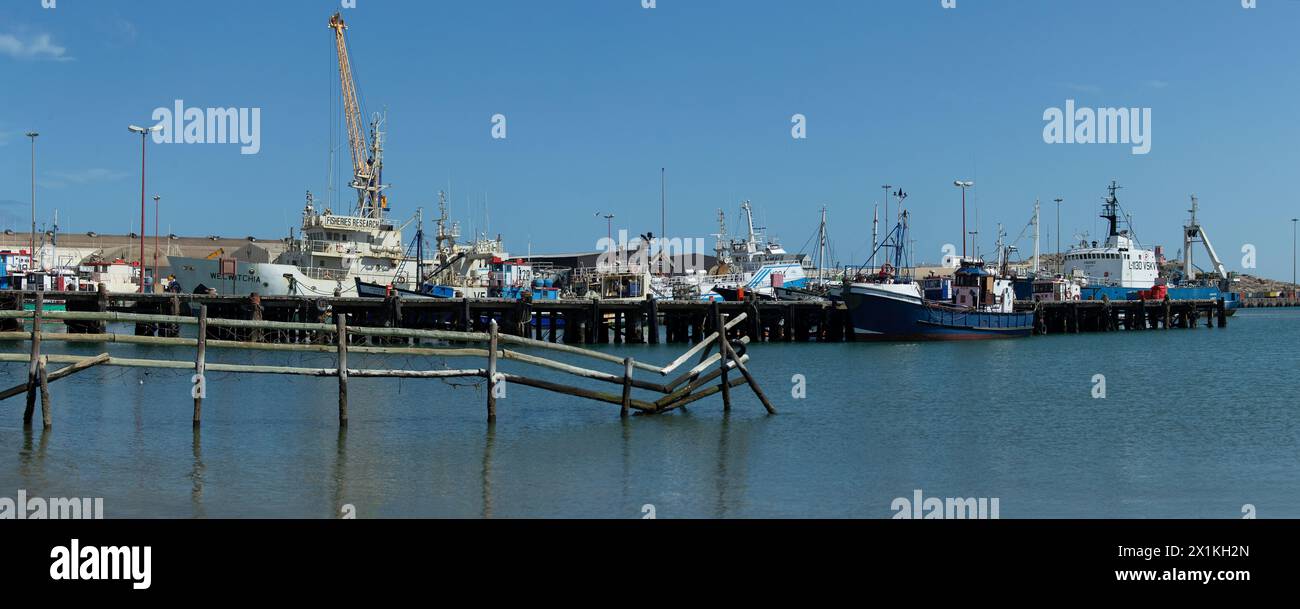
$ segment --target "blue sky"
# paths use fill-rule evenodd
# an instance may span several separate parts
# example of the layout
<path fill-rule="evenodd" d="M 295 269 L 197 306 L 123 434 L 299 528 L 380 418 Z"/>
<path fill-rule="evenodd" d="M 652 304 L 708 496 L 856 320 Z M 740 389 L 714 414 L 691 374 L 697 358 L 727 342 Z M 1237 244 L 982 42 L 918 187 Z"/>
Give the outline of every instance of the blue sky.
<path fill-rule="evenodd" d="M 1120 196 L 1143 242 L 1177 251 L 1189 193 L 1200 195 L 1202 220 L 1230 269 L 1241 270 L 1243 244 L 1256 246 L 1259 274 L 1288 279 L 1291 272 L 1291 218 L 1300 214 L 1294 179 L 1300 130 L 1293 105 L 1300 96 L 1300 1 L 1261 0 L 1249 11 L 1237 0 L 960 0 L 949 10 L 937 0 L 658 0 L 656 9 L 643 9 L 640 0 L 357 0 L 357 8 L 344 10 L 357 80 L 367 113 L 388 108 L 387 174 L 394 215 L 434 208 L 437 190 L 451 187 L 454 213 L 465 225 L 503 234 L 514 252 L 591 250 L 606 230 L 596 211 L 616 214 L 615 228 L 659 232 L 659 167 L 668 167 L 668 235 L 704 238 L 715 231 L 716 209 L 726 208 L 732 228 L 739 225 L 737 202 L 752 199 L 762 223 L 796 251 L 815 231 L 819 207 L 828 205 L 839 258 L 859 263 L 867 254 L 871 210 L 885 182 L 908 190 L 918 259 L 935 260 L 945 243 L 960 243 L 960 194 L 952 179 L 973 179 L 970 224 L 978 207 L 982 247 L 990 251 L 998 221 L 1015 238 L 1027 224 L 1035 197 L 1044 200 L 1044 229 L 1055 233 L 1054 198 L 1063 196 L 1062 234 L 1104 231 L 1095 214 L 1111 178 L 1126 186 Z M 149 191 L 163 196 L 163 225 L 180 234 L 283 236 L 297 219 L 306 189 L 328 198 L 331 144 L 338 144 L 337 71 L 328 20 L 339 0 L 184 2 L 157 0 L 61 0 L 50 10 L 38 0 L 2 0 L 0 21 L 0 223 L 21 229 L 28 223 L 29 149 L 22 132 L 37 128 L 40 223 L 57 208 L 65 230 L 125 233 L 139 216 L 139 139 L 124 128 L 181 99 L 189 106 L 261 108 L 261 152 L 242 156 L 237 145 L 149 145 Z M 1152 108 L 1152 151 L 1135 156 L 1128 145 L 1045 144 L 1043 111 L 1068 99 L 1081 106 Z M 507 116 L 508 139 L 491 139 L 491 116 Z M 792 114 L 808 119 L 808 138 L 790 138 Z"/>

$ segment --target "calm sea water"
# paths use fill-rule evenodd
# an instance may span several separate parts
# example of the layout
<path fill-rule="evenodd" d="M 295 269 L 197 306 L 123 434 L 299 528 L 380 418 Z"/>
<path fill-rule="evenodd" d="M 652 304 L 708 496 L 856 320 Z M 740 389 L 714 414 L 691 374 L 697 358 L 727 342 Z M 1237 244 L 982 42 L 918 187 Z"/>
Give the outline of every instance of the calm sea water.
<path fill-rule="evenodd" d="M 53 384 L 54 430 L 21 429 L 22 397 L 0 402 L 0 496 L 103 497 L 107 517 L 335 517 L 346 503 L 361 517 L 639 517 L 648 503 L 659 517 L 892 517 L 891 502 L 920 488 L 927 497 L 997 497 L 1002 517 L 1241 517 L 1244 503 L 1256 506 L 1259 517 L 1300 517 L 1300 310 L 1252 310 L 1233 317 L 1229 328 L 1038 337 L 1016 341 L 936 344 L 782 344 L 751 346 L 752 368 L 782 413 L 769 417 L 743 387 L 729 416 L 715 397 L 673 415 L 619 419 L 616 408 L 515 386 L 499 404 L 497 425 L 485 424 L 483 389 L 434 381 L 351 380 L 351 428 L 337 430 L 335 380 L 211 373 L 201 434 L 192 433 L 188 373 L 99 367 Z M 353 367 L 440 367 L 440 361 L 352 355 Z M 662 365 L 684 349 L 678 344 L 613 349 Z M 329 366 L 333 356 L 257 353 L 253 362 Z M 111 345 L 112 354 L 190 360 L 192 351 Z M 22 364 L 0 364 L 0 385 L 11 386 L 26 379 Z M 98 346 L 46 343 L 47 352 L 96 353 Z M 251 361 L 230 350 L 209 350 L 210 361 Z M 794 375 L 807 379 L 807 399 L 790 397 Z M 1105 376 L 1106 398 L 1093 399 L 1096 374 Z M 27 347 L 3 342 L 7 353 Z"/>

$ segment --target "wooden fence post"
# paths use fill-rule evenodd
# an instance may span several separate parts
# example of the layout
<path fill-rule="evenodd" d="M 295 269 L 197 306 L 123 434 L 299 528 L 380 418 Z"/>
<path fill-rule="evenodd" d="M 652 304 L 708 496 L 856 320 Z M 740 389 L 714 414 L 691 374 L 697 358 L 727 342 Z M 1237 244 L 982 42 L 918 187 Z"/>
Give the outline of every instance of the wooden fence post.
<path fill-rule="evenodd" d="M 489 345 L 487 379 L 487 419 L 489 423 L 495 422 L 496 416 L 496 394 L 498 349 L 498 328 L 496 320 L 492 319 L 489 324 Z"/>
<path fill-rule="evenodd" d="M 23 422 L 25 427 L 29 427 L 32 421 L 38 388 L 38 368 L 40 356 L 41 338 L 41 329 L 44 297 L 42 291 L 37 291 L 36 295 L 31 336 L 31 350 L 28 375 L 26 403 Z"/>
<path fill-rule="evenodd" d="M 765 408 L 768 414 L 776 414 L 777 412 L 744 364 L 740 357 L 738 358 L 728 342 L 723 346 L 750 387 Z"/>
<path fill-rule="evenodd" d="M 192 424 L 194 428 L 200 427 L 203 396 L 206 391 L 205 368 L 207 328 L 208 322 L 208 314 L 207 305 L 201 305 L 197 330 L 197 347 L 195 365 L 195 373 L 197 385 L 194 391 L 194 403 Z"/>
<path fill-rule="evenodd" d="M 51 401 L 48 387 L 48 374 L 47 370 L 48 356 L 41 356 L 38 366 L 38 372 L 43 421 L 43 429 L 49 429 L 52 425 Z"/>
<path fill-rule="evenodd" d="M 729 411 L 731 407 L 730 388 L 728 377 L 728 366 L 727 331 L 720 307 L 715 300 L 711 305 L 714 328 L 717 334 L 718 348 L 720 356 L 720 365 L 721 369 L 720 382 L 724 411 Z"/>
<path fill-rule="evenodd" d="M 622 400 L 620 416 L 627 417 L 629 413 L 634 365 L 632 358 L 629 357 L 624 359 L 624 374 L 623 381 Z"/>
<path fill-rule="evenodd" d="M 339 414 L 339 425 L 344 428 L 348 423 L 348 371 L 347 356 L 348 338 L 346 318 L 346 314 L 338 313 L 336 317 L 337 367 L 339 394 L 338 398 Z"/>

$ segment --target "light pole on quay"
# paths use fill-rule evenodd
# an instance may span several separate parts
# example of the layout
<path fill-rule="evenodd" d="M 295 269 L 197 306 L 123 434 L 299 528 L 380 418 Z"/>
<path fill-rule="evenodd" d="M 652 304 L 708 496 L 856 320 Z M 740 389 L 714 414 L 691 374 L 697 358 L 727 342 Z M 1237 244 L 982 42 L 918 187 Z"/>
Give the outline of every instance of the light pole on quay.
<path fill-rule="evenodd" d="M 966 192 L 967 188 L 975 186 L 973 181 L 965 181 L 955 180 L 954 185 L 960 188 L 962 192 L 962 231 L 963 235 L 962 258 L 966 259 Z"/>
<path fill-rule="evenodd" d="M 30 131 L 25 134 L 31 141 L 31 239 L 29 249 L 29 273 L 35 268 L 34 255 L 36 239 L 35 200 L 36 196 L 36 185 L 35 178 L 36 174 L 35 151 L 35 145 L 36 139 L 40 134 L 35 131 Z"/>
<path fill-rule="evenodd" d="M 1056 237 L 1057 269 L 1057 274 L 1063 274 L 1063 260 L 1060 247 L 1060 205 L 1063 201 L 1063 198 L 1057 198 L 1054 200 L 1057 205 Z"/>
<path fill-rule="evenodd" d="M 140 232 L 139 236 L 140 242 L 139 271 L 139 292 L 144 294 L 145 268 L 145 248 L 144 244 L 145 228 L 145 155 L 146 145 L 149 134 L 160 130 L 161 126 L 157 125 L 147 128 L 129 124 L 128 130 L 133 133 L 138 133 L 142 136 L 141 159 L 141 211 Z"/>
<path fill-rule="evenodd" d="M 155 250 L 153 258 L 153 291 L 157 292 L 159 268 L 158 264 L 159 252 L 159 202 L 161 197 L 156 194 L 152 197 L 155 204 Z"/>

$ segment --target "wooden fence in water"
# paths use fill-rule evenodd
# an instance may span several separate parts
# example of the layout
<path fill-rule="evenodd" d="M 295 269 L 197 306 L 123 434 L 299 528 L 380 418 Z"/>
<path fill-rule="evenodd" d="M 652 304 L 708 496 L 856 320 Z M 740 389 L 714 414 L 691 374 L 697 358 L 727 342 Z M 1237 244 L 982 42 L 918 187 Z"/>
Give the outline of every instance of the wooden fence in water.
<path fill-rule="evenodd" d="M 0 392 L 0 401 L 26 393 L 24 425 L 32 424 L 36 401 L 40 397 L 44 427 L 53 425 L 49 383 L 98 365 L 192 371 L 193 425 L 200 426 L 207 372 L 295 375 L 338 378 L 338 424 L 347 426 L 349 378 L 413 378 L 426 379 L 481 378 L 487 382 L 486 410 L 489 423 L 496 418 L 496 403 L 507 383 L 524 386 L 620 406 L 620 415 L 666 413 L 721 392 L 724 409 L 731 409 L 731 389 L 747 383 L 770 415 L 776 411 L 747 368 L 750 355 L 743 353 L 748 336 L 733 342 L 720 336 L 747 319 L 743 312 L 727 320 L 718 306 L 711 309 L 712 333 L 666 366 L 657 366 L 628 357 L 501 333 L 493 320 L 485 333 L 384 327 L 349 327 L 346 315 L 336 315 L 332 324 L 208 318 L 206 305 L 201 307 L 197 317 L 116 312 L 45 311 L 42 294 L 36 294 L 34 311 L 0 311 L 0 320 L 31 321 L 31 331 L 12 330 L 0 332 L 0 341 L 30 341 L 30 353 L 0 353 L 0 363 L 28 363 L 26 382 Z M 50 341 L 89 343 L 117 343 L 194 348 L 194 361 L 124 358 L 104 353 L 94 356 L 42 354 L 42 343 Z M 207 362 L 207 348 L 337 353 L 335 367 L 317 368 Z M 353 369 L 348 366 L 348 353 L 355 353 L 486 359 L 483 368 L 413 370 L 409 369 Z M 108 333 L 44 333 L 42 325 L 51 321 L 88 322 L 101 325 L 111 322 L 159 325 L 161 337 Z M 621 393 L 609 393 L 499 370 L 502 359 L 619 386 Z M 521 351 L 518 347 L 558 353 L 621 365 L 620 374 L 599 371 Z M 668 382 L 655 382 L 633 375 L 638 369 L 665 378 L 698 355 L 700 361 Z M 265 332 L 299 332 L 311 340 L 289 343 L 263 342 Z M 209 338 L 221 328 L 240 330 L 235 341 Z M 197 338 L 180 337 L 180 325 L 197 325 Z M 646 400 L 633 397 L 634 388 L 662 395 L 656 400 Z M 439 346 L 421 346 L 420 341 L 436 341 Z M 52 372 L 49 364 L 70 364 Z"/>

